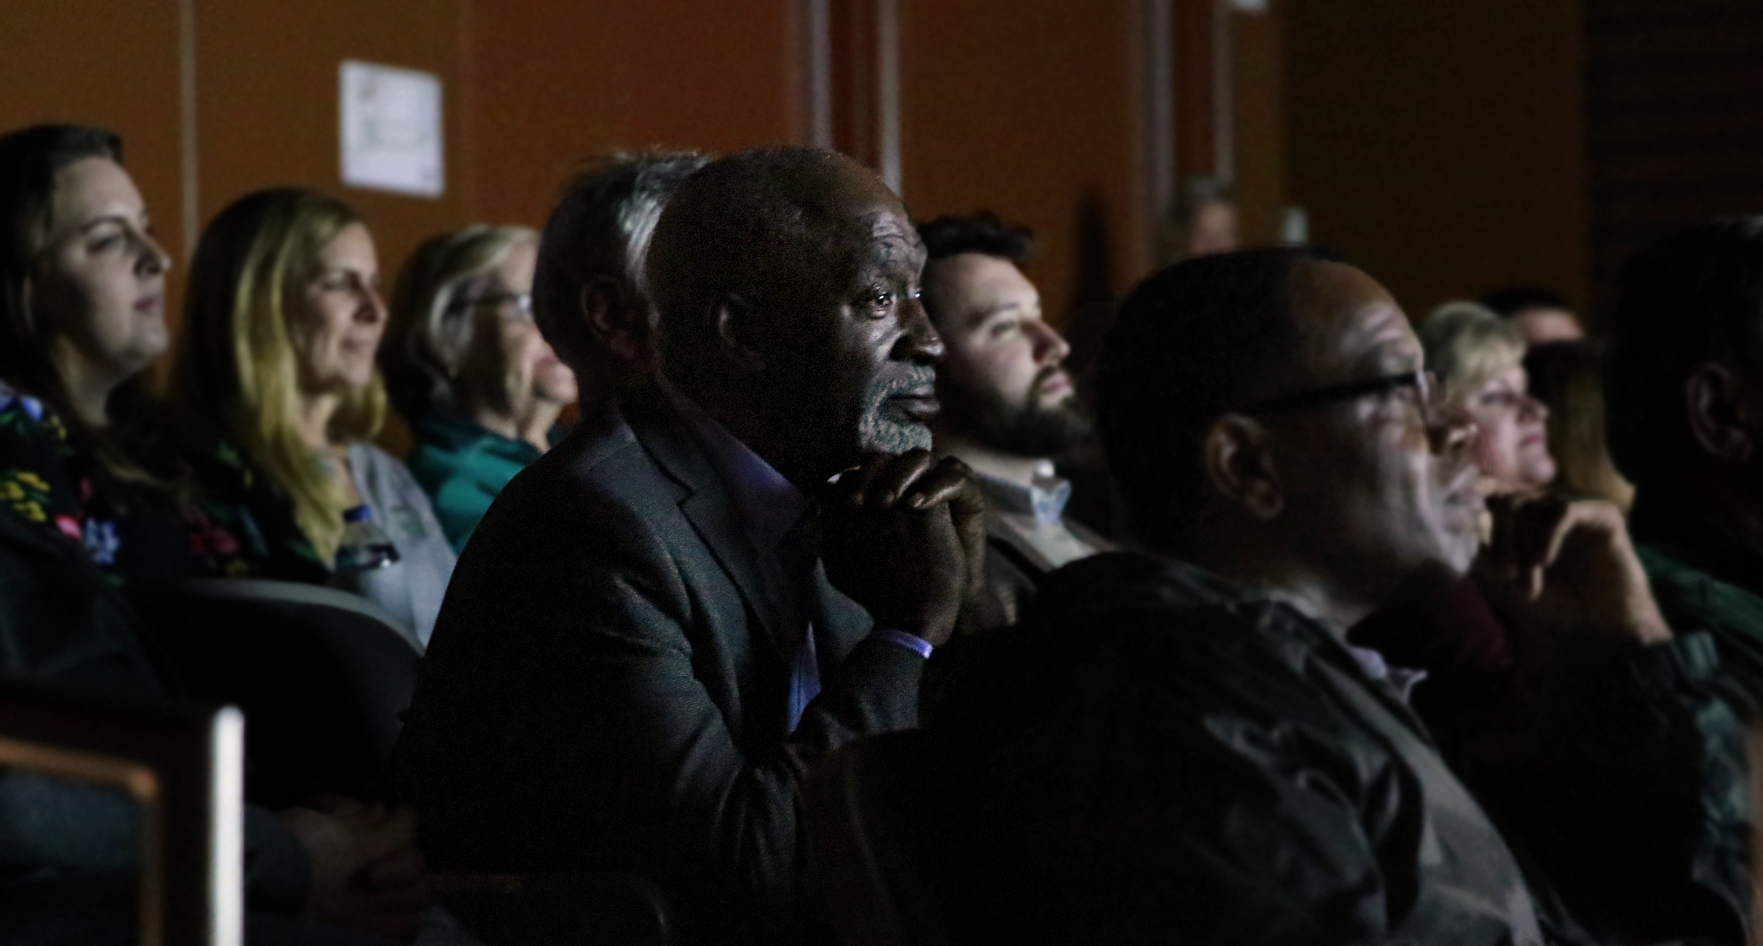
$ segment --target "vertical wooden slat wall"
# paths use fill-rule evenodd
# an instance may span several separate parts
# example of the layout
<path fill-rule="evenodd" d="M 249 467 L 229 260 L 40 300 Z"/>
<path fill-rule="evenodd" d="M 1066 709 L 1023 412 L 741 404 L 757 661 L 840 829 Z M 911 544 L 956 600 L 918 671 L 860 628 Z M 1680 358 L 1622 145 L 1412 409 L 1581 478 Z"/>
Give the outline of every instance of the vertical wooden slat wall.
<path fill-rule="evenodd" d="M 1471 297 L 1502 283 L 1525 282 L 1553 288 L 1579 304 L 1588 296 L 1583 14 L 1580 0 L 1487 0 L 1417 3 L 1406 0 L 1274 0 L 1285 64 L 1284 108 L 1288 201 L 1308 208 L 1312 237 L 1336 248 L 1387 285 L 1413 318 L 1449 299 Z"/>
<path fill-rule="evenodd" d="M 336 190 L 370 214 L 385 269 L 395 269 L 424 235 L 477 220 L 539 224 L 565 174 L 582 158 L 611 147 L 660 144 L 723 152 L 752 145 L 809 141 L 808 11 L 813 0 L 614 0 L 598 4 L 544 0 L 79 0 L 8 0 L 0 17 L 0 129 L 53 118 L 111 125 L 128 138 L 131 164 L 170 247 L 184 255 L 183 208 L 199 228 L 229 201 L 259 187 L 293 183 Z M 896 47 L 894 152 L 907 198 L 921 214 L 989 207 L 1034 226 L 1044 243 L 1035 271 L 1056 319 L 1073 303 L 1118 292 L 1148 268 L 1151 207 L 1147 197 L 1145 11 L 1158 2 L 1170 7 L 1177 161 L 1184 171 L 1210 169 L 1212 0 L 934 0 L 825 0 L 831 26 L 833 143 L 880 165 L 879 7 L 891 8 Z M 337 68 L 347 58 L 432 71 L 444 81 L 447 190 L 438 200 L 343 188 L 337 157 Z M 179 150 L 185 122 L 194 122 L 193 162 Z M 193 112 L 179 101 L 184 80 L 194 80 Z M 192 56 L 182 57 L 179 23 L 188 21 Z"/>
<path fill-rule="evenodd" d="M 1651 240 L 1716 216 L 1763 212 L 1763 5 L 1749 0 L 1587 0 L 1588 80 L 1593 273 L 1600 300 L 1609 301 L 1621 262 Z"/>

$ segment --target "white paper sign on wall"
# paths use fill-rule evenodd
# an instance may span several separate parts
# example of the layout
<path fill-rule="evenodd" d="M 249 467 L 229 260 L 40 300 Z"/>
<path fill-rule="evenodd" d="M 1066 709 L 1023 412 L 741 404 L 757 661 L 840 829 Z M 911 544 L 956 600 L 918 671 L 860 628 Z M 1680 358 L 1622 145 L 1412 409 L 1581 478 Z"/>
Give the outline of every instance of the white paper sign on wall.
<path fill-rule="evenodd" d="M 427 72 L 355 61 L 341 63 L 341 155 L 343 180 L 346 185 L 436 198 L 444 192 L 441 84 L 439 77 Z"/>

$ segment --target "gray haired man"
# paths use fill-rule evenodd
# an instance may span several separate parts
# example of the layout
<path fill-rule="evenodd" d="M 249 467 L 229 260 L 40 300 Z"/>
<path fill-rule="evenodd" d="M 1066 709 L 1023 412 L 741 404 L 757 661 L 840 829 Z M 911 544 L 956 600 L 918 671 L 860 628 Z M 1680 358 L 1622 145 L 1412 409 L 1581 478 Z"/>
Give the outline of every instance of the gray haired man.
<path fill-rule="evenodd" d="M 614 151 L 591 160 L 566 182 L 543 230 L 533 288 L 534 317 L 547 341 L 576 374 L 580 387 L 579 400 L 584 417 L 605 406 L 623 385 L 654 373 L 654 310 L 648 298 L 644 267 L 649 242 L 667 200 L 682 181 L 709 162 L 709 157 L 693 151 Z"/>

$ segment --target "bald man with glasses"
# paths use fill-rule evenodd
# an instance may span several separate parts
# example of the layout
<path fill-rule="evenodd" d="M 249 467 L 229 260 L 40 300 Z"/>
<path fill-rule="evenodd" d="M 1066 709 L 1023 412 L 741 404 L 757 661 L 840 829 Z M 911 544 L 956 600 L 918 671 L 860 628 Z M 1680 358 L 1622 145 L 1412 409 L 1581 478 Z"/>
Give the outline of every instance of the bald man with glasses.
<path fill-rule="evenodd" d="M 1053 573 L 1018 632 L 956 641 L 927 667 L 925 727 L 961 790 L 951 835 L 969 843 L 975 942 L 1451 944 L 1745 942 L 1750 884 L 1745 870 L 1744 766 L 1736 722 L 1719 695 L 1726 682 L 1709 635 L 1665 624 L 1614 506 L 1531 496 L 1485 504 L 1476 487 L 1479 437 L 1465 410 L 1442 399 L 1404 312 L 1370 275 L 1305 247 L 1283 247 L 1196 258 L 1153 275 L 1124 301 L 1098 375 L 1098 420 L 1141 553 L 1098 554 Z M 1492 540 L 1482 548 L 1479 522 L 1491 511 Z"/>

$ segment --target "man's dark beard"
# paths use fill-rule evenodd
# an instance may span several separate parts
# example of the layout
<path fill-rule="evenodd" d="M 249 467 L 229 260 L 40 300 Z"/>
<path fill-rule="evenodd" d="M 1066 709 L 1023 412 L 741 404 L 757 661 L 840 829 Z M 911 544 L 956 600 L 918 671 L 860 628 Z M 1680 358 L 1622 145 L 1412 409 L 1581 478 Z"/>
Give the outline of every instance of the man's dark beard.
<path fill-rule="evenodd" d="M 1055 374 L 1056 368 L 1038 376 L 1023 404 L 1011 404 L 994 391 L 974 391 L 955 383 L 940 384 L 938 391 L 943 416 L 940 425 L 957 431 L 986 448 L 1025 458 L 1050 458 L 1065 453 L 1087 438 L 1091 431 L 1091 420 L 1073 397 L 1050 409 L 1042 405 L 1040 395 L 1045 383 Z"/>

